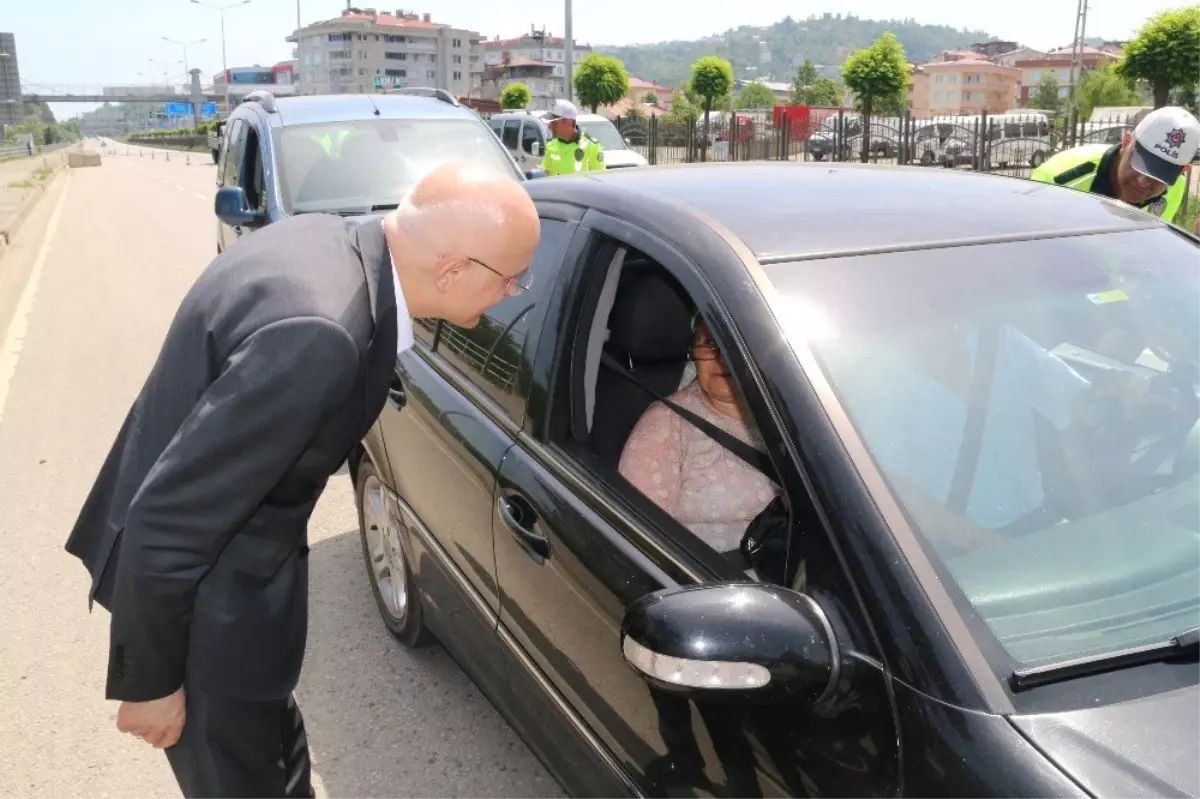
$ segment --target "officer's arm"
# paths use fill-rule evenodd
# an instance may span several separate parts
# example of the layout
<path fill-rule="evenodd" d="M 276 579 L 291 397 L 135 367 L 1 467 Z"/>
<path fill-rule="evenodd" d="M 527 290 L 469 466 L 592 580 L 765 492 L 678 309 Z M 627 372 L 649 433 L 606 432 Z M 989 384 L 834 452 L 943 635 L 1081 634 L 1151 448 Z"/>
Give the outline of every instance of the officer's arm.
<path fill-rule="evenodd" d="M 553 142 L 551 141 L 546 144 L 543 157 L 541 164 L 542 169 L 546 171 L 549 175 L 550 169 L 550 155 Z"/>

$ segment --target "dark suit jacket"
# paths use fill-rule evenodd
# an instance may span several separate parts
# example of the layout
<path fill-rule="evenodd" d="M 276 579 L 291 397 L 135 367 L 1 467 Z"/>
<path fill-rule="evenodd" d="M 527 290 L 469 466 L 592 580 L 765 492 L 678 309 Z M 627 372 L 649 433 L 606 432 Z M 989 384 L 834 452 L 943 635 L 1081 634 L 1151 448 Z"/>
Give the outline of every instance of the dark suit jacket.
<path fill-rule="evenodd" d="M 307 521 L 328 479 L 372 425 L 385 402 L 396 358 L 396 307 L 390 259 L 379 219 L 357 222 L 326 215 L 303 215 L 266 226 L 216 258 L 186 295 L 170 327 L 156 363 L 124 423 L 70 535 L 66 549 L 84 562 L 92 577 L 91 597 L 112 611 L 107 697 L 138 702 L 165 696 L 187 682 L 231 698 L 259 701 L 286 697 L 298 681 L 307 630 Z"/>

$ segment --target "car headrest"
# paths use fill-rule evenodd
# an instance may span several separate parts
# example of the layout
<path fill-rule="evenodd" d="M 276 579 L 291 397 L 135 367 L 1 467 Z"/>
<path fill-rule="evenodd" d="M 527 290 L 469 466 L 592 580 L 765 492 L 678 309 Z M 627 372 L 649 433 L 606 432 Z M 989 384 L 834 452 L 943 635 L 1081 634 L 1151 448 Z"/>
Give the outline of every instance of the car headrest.
<path fill-rule="evenodd" d="M 668 282 L 660 276 L 649 274 L 636 276 L 621 285 L 611 318 L 610 340 L 637 364 L 643 364 L 682 359 L 688 355 L 692 338 L 691 313 L 678 291 Z"/>

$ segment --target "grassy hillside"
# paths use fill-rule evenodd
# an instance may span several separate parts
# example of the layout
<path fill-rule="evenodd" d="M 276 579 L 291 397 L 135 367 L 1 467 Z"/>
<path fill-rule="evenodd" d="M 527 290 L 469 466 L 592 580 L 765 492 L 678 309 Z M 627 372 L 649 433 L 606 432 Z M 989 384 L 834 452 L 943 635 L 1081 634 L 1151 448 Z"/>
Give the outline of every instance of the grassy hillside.
<path fill-rule="evenodd" d="M 885 31 L 893 32 L 904 46 L 909 59 L 918 62 L 930 59 L 942 50 L 960 48 L 991 37 L 984 31 L 957 30 L 947 26 L 919 24 L 913 20 L 867 20 L 838 13 L 827 13 L 798 21 L 790 17 L 767 27 L 745 26 L 696 41 L 677 41 L 631 46 L 600 46 L 596 49 L 619 57 L 632 74 L 665 85 L 677 85 L 689 77 L 691 64 L 704 55 L 718 55 L 730 59 L 738 78 L 751 77 L 788 81 L 794 73 L 794 59 L 808 59 L 824 67 L 823 72 L 836 78 L 841 62 L 853 51 L 868 45 Z M 766 52 L 770 59 L 764 63 L 759 55 Z"/>

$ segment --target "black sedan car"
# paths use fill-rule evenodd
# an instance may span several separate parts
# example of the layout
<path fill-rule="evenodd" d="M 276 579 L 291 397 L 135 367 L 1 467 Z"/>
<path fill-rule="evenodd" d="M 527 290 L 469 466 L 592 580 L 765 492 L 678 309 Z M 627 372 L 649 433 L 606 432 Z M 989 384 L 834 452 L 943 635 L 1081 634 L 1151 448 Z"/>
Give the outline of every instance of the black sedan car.
<path fill-rule="evenodd" d="M 879 796 L 1198 796 L 1200 697 L 1197 663 L 1200 585 L 1200 241 L 1116 202 L 1052 186 L 994 176 L 882 167 L 753 163 L 628 170 L 529 183 L 544 228 L 529 292 L 503 301 L 473 329 L 417 319 L 415 348 L 398 359 L 391 403 L 352 459 L 368 572 L 386 626 L 408 646 L 437 637 L 572 795 Z M 732 387 L 727 424 L 699 413 L 715 378 Z"/>

